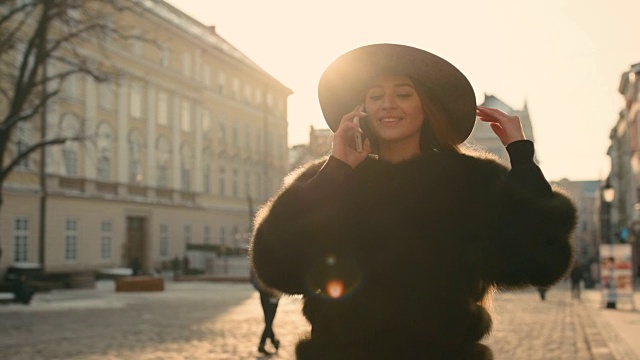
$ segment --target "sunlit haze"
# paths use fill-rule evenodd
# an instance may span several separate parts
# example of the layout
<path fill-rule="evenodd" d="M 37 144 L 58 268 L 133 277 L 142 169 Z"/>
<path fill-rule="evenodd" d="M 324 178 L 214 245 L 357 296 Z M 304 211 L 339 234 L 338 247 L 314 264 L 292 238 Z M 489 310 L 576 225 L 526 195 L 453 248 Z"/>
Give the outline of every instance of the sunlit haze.
<path fill-rule="evenodd" d="M 554 0 L 418 1 L 398 0 L 390 2 L 329 0 L 317 2 L 287 0 L 277 1 L 230 1 L 170 0 L 171 4 L 206 25 L 214 25 L 220 35 L 295 93 L 288 98 L 289 145 L 308 143 L 309 127 L 326 128 L 317 100 L 317 83 L 322 72 L 329 63 L 342 53 L 356 47 L 372 43 L 393 42 L 419 47 L 444 57 L 465 73 L 475 89 L 478 103 L 483 101 L 485 93 L 497 96 L 513 108 L 521 109 L 526 101 L 531 115 L 538 157 L 548 179 L 594 180 L 604 178 L 609 170 L 607 151 L 610 131 L 623 105 L 622 97 L 617 91 L 621 75 L 634 63 L 640 62 L 640 49 L 638 45 L 637 16 L 640 12 L 640 2 L 632 0 Z"/>

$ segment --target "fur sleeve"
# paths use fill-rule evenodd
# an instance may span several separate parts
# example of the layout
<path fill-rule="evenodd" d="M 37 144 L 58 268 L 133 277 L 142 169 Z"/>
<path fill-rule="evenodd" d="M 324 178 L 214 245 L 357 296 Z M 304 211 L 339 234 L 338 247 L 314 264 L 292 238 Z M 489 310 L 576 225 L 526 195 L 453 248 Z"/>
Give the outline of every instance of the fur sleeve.
<path fill-rule="evenodd" d="M 488 181 L 483 187 L 490 197 L 486 220 L 491 224 L 484 252 L 487 259 L 487 279 L 501 286 L 521 286 L 529 284 L 539 286 L 547 286 L 556 282 L 564 276 L 573 259 L 573 233 L 576 222 L 576 210 L 572 201 L 559 188 L 551 188 L 537 165 L 532 161 L 533 153 L 532 144 L 520 144 L 522 150 L 517 153 L 510 152 L 512 159 L 512 167 L 509 171 L 496 164 Z M 531 156 L 531 160 L 522 160 L 523 157 Z M 514 157 L 522 157 L 514 162 Z"/>
<path fill-rule="evenodd" d="M 288 177 L 282 190 L 261 209 L 256 216 L 254 226 L 255 230 L 250 248 L 250 258 L 252 265 L 260 279 L 268 286 L 289 294 L 299 294 L 306 292 L 306 281 L 308 269 L 312 258 L 322 251 L 322 247 L 336 242 L 333 230 L 339 226 L 342 217 L 341 208 L 353 170 L 346 164 L 331 157 L 322 161 L 314 162 Z"/>

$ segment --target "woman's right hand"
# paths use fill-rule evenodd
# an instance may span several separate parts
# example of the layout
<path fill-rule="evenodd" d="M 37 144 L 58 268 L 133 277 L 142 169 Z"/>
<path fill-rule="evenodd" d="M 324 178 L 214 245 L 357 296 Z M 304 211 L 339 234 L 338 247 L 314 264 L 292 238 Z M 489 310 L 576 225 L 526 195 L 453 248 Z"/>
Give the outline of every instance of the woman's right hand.
<path fill-rule="evenodd" d="M 353 111 L 345 115 L 344 115 L 338 128 L 334 134 L 332 146 L 332 156 L 346 163 L 354 168 L 360 164 L 368 155 L 372 151 L 369 139 L 364 139 L 363 144 L 362 151 L 356 151 L 355 137 L 356 133 L 362 134 L 362 131 L 358 125 L 353 122 L 355 117 L 363 117 L 367 115 L 360 110 L 362 106 L 358 106 Z"/>

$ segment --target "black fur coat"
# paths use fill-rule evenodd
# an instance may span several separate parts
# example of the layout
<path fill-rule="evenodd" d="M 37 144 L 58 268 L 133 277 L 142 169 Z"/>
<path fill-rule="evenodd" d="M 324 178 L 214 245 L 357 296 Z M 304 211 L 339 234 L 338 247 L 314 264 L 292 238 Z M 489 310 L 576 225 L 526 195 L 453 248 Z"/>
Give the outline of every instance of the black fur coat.
<path fill-rule="evenodd" d="M 491 359 L 491 351 L 479 342 L 491 329 L 491 317 L 484 304 L 485 297 L 495 287 L 553 284 L 564 275 L 572 259 L 571 235 L 575 224 L 575 208 L 568 198 L 551 187 L 533 160 L 534 149 L 531 141 L 518 141 L 507 146 L 511 161 L 511 170 L 493 160 L 466 154 L 431 152 L 395 165 L 370 157 L 354 169 L 333 157 L 310 164 L 296 175 L 258 214 L 250 254 L 253 266 L 264 283 L 282 292 L 304 295 L 304 314 L 312 326 L 311 334 L 297 345 L 297 357 L 304 359 Z"/>

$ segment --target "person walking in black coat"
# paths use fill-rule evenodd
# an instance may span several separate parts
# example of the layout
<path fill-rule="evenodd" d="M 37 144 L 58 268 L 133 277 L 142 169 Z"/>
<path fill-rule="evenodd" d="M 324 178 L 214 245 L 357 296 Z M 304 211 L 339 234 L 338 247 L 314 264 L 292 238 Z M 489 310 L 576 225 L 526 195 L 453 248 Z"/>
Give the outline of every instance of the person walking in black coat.
<path fill-rule="evenodd" d="M 253 271 L 251 271 L 250 276 L 251 282 L 256 290 L 258 290 L 265 323 L 263 331 L 261 335 L 258 350 L 260 353 L 267 354 L 271 353 L 265 349 L 267 339 L 269 339 L 277 352 L 280 346 L 280 341 L 277 339 L 273 330 L 273 324 L 278 306 L 280 297 L 278 293 L 262 284 Z"/>
<path fill-rule="evenodd" d="M 572 269 L 570 275 L 571 288 L 572 298 L 580 300 L 581 295 L 581 283 L 584 278 L 584 268 L 577 262 Z"/>

